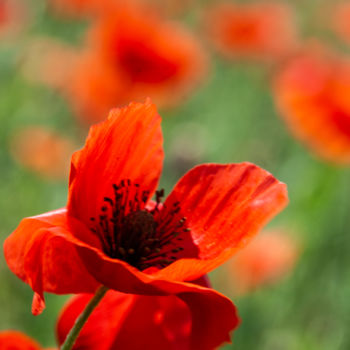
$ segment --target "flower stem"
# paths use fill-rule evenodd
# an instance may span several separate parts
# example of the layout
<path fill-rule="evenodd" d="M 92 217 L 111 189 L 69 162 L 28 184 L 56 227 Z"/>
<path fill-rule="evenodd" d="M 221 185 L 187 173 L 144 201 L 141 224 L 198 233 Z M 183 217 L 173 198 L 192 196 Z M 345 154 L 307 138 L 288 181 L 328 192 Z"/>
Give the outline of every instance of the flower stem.
<path fill-rule="evenodd" d="M 95 294 L 89 302 L 86 307 L 76 320 L 74 325 L 68 334 L 65 340 L 60 349 L 63 350 L 71 350 L 78 336 L 84 325 L 93 311 L 97 306 L 104 296 L 108 290 L 108 288 L 102 285 L 96 292 Z"/>

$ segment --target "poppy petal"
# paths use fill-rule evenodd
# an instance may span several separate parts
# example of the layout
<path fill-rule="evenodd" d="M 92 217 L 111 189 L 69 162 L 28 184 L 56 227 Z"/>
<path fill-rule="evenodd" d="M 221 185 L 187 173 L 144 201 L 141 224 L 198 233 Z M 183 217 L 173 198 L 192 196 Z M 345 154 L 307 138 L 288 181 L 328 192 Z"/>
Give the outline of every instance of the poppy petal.
<path fill-rule="evenodd" d="M 191 311 L 192 322 L 191 337 L 191 345 L 190 349 L 197 349 L 210 350 L 215 348 L 224 342 L 230 342 L 229 332 L 235 329 L 239 326 L 240 320 L 238 316 L 236 308 L 231 300 L 214 290 L 206 288 L 202 288 L 201 294 L 195 291 L 182 293 L 179 296 L 189 307 Z M 207 330 L 205 336 L 203 333 L 203 329 Z"/>
<path fill-rule="evenodd" d="M 94 311 L 84 327 L 73 350 L 80 350 L 99 349 L 97 350 L 126 348 L 130 350 L 139 349 L 146 343 L 148 347 L 153 349 L 194 350 L 199 348 L 205 350 L 211 350 L 225 341 L 229 341 L 229 331 L 238 326 L 238 319 L 235 308 L 231 301 L 222 295 L 211 289 L 199 287 L 193 284 L 187 284 L 187 290 L 177 296 L 173 295 L 167 296 L 142 296 L 109 291 Z M 60 315 L 57 327 L 59 343 L 62 343 L 77 317 L 91 298 L 91 295 L 80 295 L 71 299 Z M 133 336 L 137 331 L 138 337 Z M 204 334 L 202 329 L 207 329 Z"/>
<path fill-rule="evenodd" d="M 275 215 L 286 205 L 288 200 L 287 196 L 286 185 L 280 182 L 266 171 L 251 163 L 242 163 L 228 165 L 210 164 L 198 166 L 187 173 L 177 184 L 164 203 L 164 208 L 172 208 L 174 202 L 179 202 L 181 216 L 186 217 L 186 224 L 190 231 L 186 234 L 192 238 L 186 237 L 184 250 L 177 255 L 178 260 L 158 272 L 157 277 L 165 276 L 169 279 L 176 280 L 193 280 L 205 274 L 224 262 L 243 246 Z M 189 240 L 191 244 L 187 250 Z"/>
<path fill-rule="evenodd" d="M 79 254 L 92 275 L 102 284 L 112 289 L 125 293 L 156 296 L 177 295 L 187 303 L 193 302 L 193 327 L 198 327 L 198 333 L 201 333 L 199 329 L 203 329 L 200 325 L 201 319 L 205 313 L 208 313 L 208 320 L 213 319 L 213 313 L 217 314 L 218 310 L 223 313 L 221 319 L 226 321 L 221 328 L 227 333 L 211 334 L 212 341 L 226 341 L 229 339 L 227 335 L 229 331 L 237 326 L 239 322 L 234 306 L 230 307 L 227 304 L 230 300 L 224 301 L 224 297 L 220 294 L 220 303 L 213 294 L 213 290 L 190 283 L 182 282 L 171 280 L 174 275 L 165 276 L 160 273 L 165 269 L 154 271 L 150 269 L 143 272 L 120 260 L 110 258 L 97 249 L 84 245 L 76 245 Z M 203 309 L 211 298 L 220 304 L 212 309 L 208 308 L 204 313 Z M 195 296 L 192 302 L 191 293 L 197 294 L 199 292 L 205 295 L 202 299 Z M 207 285 L 207 282 L 203 278 L 199 279 L 201 284 Z M 118 276 L 118 278 L 111 278 L 111 276 Z M 199 342 L 197 338 L 192 342 Z"/>
<path fill-rule="evenodd" d="M 137 103 L 131 103 L 128 107 L 112 110 L 107 120 L 91 128 L 84 148 L 73 155 L 72 159 L 69 189 L 68 208 L 69 215 L 74 217 L 89 225 L 91 218 L 99 214 L 101 208 L 104 204 L 105 197 L 113 198 L 113 184 L 117 185 L 123 180 L 129 179 L 134 184 L 140 184 L 140 191 L 148 191 L 151 196 L 158 183 L 163 162 L 162 135 L 160 127 L 161 118 L 158 114 L 155 106 L 148 99 L 145 104 Z"/>
<path fill-rule="evenodd" d="M 40 350 L 42 349 L 39 344 L 21 332 L 9 330 L 7 331 L 1 331 L 0 334 L 0 349 L 9 350 Z"/>
<path fill-rule="evenodd" d="M 105 350 L 109 349 L 125 318 L 134 300 L 135 296 L 131 294 L 125 294 L 112 291 L 108 291 L 104 298 L 95 309 L 84 326 L 73 348 L 75 350 L 82 349 L 86 350 L 90 349 L 101 350 Z M 73 326 L 77 317 L 81 314 L 92 297 L 92 294 L 80 294 L 70 299 L 61 311 L 56 327 L 56 334 L 59 345 L 63 344 L 67 335 Z"/>
<path fill-rule="evenodd" d="M 71 293 L 93 292 L 99 284 L 89 274 L 84 266 L 81 262 L 72 243 L 65 238 L 70 236 L 67 218 L 66 209 L 60 209 L 39 216 L 27 218 L 21 221 L 20 226 L 4 241 L 4 250 L 5 258 L 10 269 L 21 279 L 30 285 L 35 293 L 33 304 L 33 313 L 38 314 L 44 309 L 44 291 L 58 293 L 56 294 Z"/>

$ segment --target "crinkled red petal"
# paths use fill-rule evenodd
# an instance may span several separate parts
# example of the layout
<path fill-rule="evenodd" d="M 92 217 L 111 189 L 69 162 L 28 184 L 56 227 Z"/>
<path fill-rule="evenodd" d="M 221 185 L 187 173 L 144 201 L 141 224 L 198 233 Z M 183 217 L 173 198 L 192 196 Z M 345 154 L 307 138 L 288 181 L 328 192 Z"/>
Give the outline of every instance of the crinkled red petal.
<path fill-rule="evenodd" d="M 193 280 L 207 273 L 224 262 L 243 246 L 274 216 L 284 208 L 288 201 L 286 185 L 280 182 L 266 171 L 251 163 L 222 165 L 216 164 L 209 164 L 198 166 L 187 173 L 177 184 L 167 199 L 164 204 L 165 211 L 172 207 L 173 203 L 180 202 L 180 216 L 186 217 L 186 225 L 190 230 L 177 245 L 185 244 L 184 250 L 176 255 L 178 260 L 156 273 L 157 277 L 166 278 L 170 280 Z"/>
<path fill-rule="evenodd" d="M 144 344 L 153 349 L 194 350 L 198 349 L 211 350 L 215 348 L 225 341 L 229 341 L 229 332 L 239 325 L 235 307 L 230 300 L 213 290 L 197 286 L 193 284 L 185 284 L 182 292 L 176 295 L 160 296 L 140 296 L 109 291 L 92 314 L 82 331 L 73 350 L 88 350 L 92 349 L 103 350 L 125 349 L 134 350 L 142 348 Z M 62 344 L 69 330 L 90 299 L 92 295 L 79 295 L 70 301 L 61 314 L 57 326 L 59 343 Z"/>
<path fill-rule="evenodd" d="M 163 159 L 162 136 L 160 125 L 161 120 L 154 105 L 148 99 L 145 104 L 133 103 L 124 108 L 113 110 L 106 121 L 91 127 L 86 143 L 83 149 L 75 153 L 72 158 L 68 204 L 68 214 L 83 222 L 88 226 L 91 224 L 90 218 L 98 216 L 104 203 L 104 197 L 113 198 L 113 184 L 118 185 L 122 179 L 130 179 L 132 183 L 140 184 L 140 191 L 149 191 L 150 195 L 155 191 L 161 172 Z"/>
<path fill-rule="evenodd" d="M 79 226 L 79 232 L 86 230 L 87 235 L 91 234 L 89 230 L 73 220 L 69 222 L 66 209 L 61 209 L 38 216 L 27 218 L 21 221 L 20 226 L 4 241 L 4 250 L 5 258 L 10 269 L 21 279 L 30 285 L 35 293 L 33 304 L 33 313 L 37 314 L 41 312 L 44 306 L 44 291 L 53 292 L 58 294 L 73 293 L 94 292 L 98 285 L 96 281 L 88 272 L 82 263 L 74 247 L 74 244 L 68 239 L 71 235 L 70 228 L 73 224 Z"/>
<path fill-rule="evenodd" d="M 163 208 L 172 208 L 172 203 L 180 201 L 181 215 L 187 217 L 186 224 L 191 230 L 185 234 L 190 235 L 191 241 L 187 240 L 184 251 L 178 253 L 178 260 L 163 269 L 151 272 L 142 272 L 122 261 L 108 257 L 102 251 L 91 246 L 83 245 L 77 245 L 77 250 L 87 269 L 98 281 L 112 289 L 127 293 L 142 294 L 168 294 L 175 286 L 177 281 L 193 280 L 201 276 L 224 262 L 243 246 L 261 229 L 263 225 L 283 208 L 287 202 L 286 186 L 277 180 L 268 172 L 250 163 L 225 165 L 209 164 L 196 167 L 181 179 L 167 199 Z M 110 278 L 117 275 L 119 278 Z"/>
<path fill-rule="evenodd" d="M 73 348 L 75 350 L 81 349 L 108 350 L 113 342 L 127 315 L 132 304 L 133 304 L 135 296 L 130 294 L 126 294 L 109 291 L 93 312 L 84 326 Z M 59 345 L 63 344 L 67 335 L 73 326 L 76 319 L 85 308 L 93 294 L 81 294 L 70 299 L 61 312 L 56 327 L 56 334 Z"/>

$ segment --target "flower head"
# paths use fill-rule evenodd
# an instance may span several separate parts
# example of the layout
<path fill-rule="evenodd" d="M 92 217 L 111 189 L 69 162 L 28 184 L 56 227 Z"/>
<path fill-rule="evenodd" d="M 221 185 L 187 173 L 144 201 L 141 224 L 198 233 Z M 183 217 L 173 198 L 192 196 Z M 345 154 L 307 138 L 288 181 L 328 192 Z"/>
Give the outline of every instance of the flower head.
<path fill-rule="evenodd" d="M 206 65 L 206 58 L 204 53 L 195 37 L 178 24 L 160 18 L 159 14 L 151 8 L 131 3 L 117 3 L 116 7 L 109 8 L 93 25 L 87 37 L 86 50 L 81 53 L 76 65 L 72 68 L 69 80 L 66 85 L 65 93 L 80 117 L 87 122 L 98 121 L 115 105 L 122 105 L 131 100 L 143 100 L 149 96 L 163 106 L 171 106 L 180 102 L 198 83 L 203 78 Z"/>
<path fill-rule="evenodd" d="M 306 49 L 288 60 L 276 75 L 274 90 L 275 99 L 281 115 L 287 123 L 293 133 L 315 153 L 322 158 L 337 163 L 350 164 L 350 106 L 348 97 L 350 90 L 350 61 L 346 58 L 328 51 L 320 46 L 312 45 Z"/>
<path fill-rule="evenodd" d="M 208 288 L 203 288 L 199 294 L 195 289 L 179 296 L 146 296 L 127 294 L 114 291 L 109 291 L 98 307 L 94 311 L 82 331 L 73 348 L 75 350 L 86 350 L 141 349 L 145 343 L 150 348 L 157 350 L 169 349 L 194 350 L 198 349 L 211 350 L 217 347 L 224 341 L 229 340 L 228 333 L 237 323 L 236 311 L 230 300 L 215 291 Z M 76 318 L 82 311 L 93 295 L 83 294 L 74 297 L 69 301 L 61 312 L 57 325 L 57 334 L 59 345 L 63 343 Z M 207 332 L 202 332 L 204 327 Z"/>
<path fill-rule="evenodd" d="M 252 4 L 228 3 L 223 3 L 215 5 L 208 9 L 205 23 L 206 25 L 208 34 L 217 48 L 228 58 L 245 58 L 263 60 L 268 60 L 280 58 L 293 50 L 297 42 L 297 37 L 295 25 L 291 8 L 284 4 L 276 2 L 257 2 Z"/>
<path fill-rule="evenodd" d="M 193 284 L 186 282 L 197 279 L 225 261 L 247 242 L 264 224 L 284 207 L 287 201 L 286 187 L 266 171 L 250 163 L 220 165 L 208 164 L 197 166 L 182 177 L 162 204 L 163 191 L 155 191 L 161 172 L 163 157 L 160 118 L 153 104 L 148 100 L 145 104 L 133 103 L 124 108 L 113 110 L 107 120 L 91 128 L 84 148 L 72 155 L 67 207 L 52 212 L 24 219 L 4 243 L 5 258 L 12 271 L 32 287 L 35 293 L 33 308 L 33 313 L 39 313 L 44 305 L 43 292 L 66 293 L 92 293 L 100 284 L 125 293 L 148 295 L 177 295 L 193 289 Z M 155 192 L 155 201 L 150 200 Z"/>

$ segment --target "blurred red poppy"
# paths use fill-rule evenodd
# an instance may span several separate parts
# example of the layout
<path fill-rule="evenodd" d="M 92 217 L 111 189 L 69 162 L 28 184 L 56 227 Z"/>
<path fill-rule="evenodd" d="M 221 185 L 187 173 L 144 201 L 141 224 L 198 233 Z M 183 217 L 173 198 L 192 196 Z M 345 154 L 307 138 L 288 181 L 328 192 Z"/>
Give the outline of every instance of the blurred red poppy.
<path fill-rule="evenodd" d="M 7 331 L 0 331 L 0 349 L 3 350 L 42 350 L 42 349 L 39 344 L 27 336 L 20 332 L 16 331 L 9 330 Z"/>
<path fill-rule="evenodd" d="M 131 100 L 144 100 L 148 95 L 162 106 L 172 106 L 182 101 L 184 97 L 193 89 L 204 76 L 206 65 L 206 57 L 195 37 L 178 24 L 161 19 L 158 13 L 152 8 L 139 4 L 123 2 L 114 7 L 109 7 L 94 25 L 87 38 L 87 47 L 77 60 L 77 64 L 71 69 L 66 86 L 66 94 L 82 119 L 89 122 L 101 120 L 101 116 L 105 115 L 113 106 L 126 104 Z"/>
<path fill-rule="evenodd" d="M 220 165 L 208 164 L 197 166 L 181 178 L 162 205 L 163 191 L 155 191 L 160 176 L 163 159 L 161 120 L 154 105 L 148 101 L 144 104 L 134 103 L 125 108 L 113 110 L 106 121 L 92 127 L 84 148 L 72 155 L 67 207 L 37 216 L 23 219 L 17 229 L 5 240 L 4 247 L 5 258 L 11 270 L 34 289 L 33 313 L 40 313 L 44 306 L 43 292 L 64 293 L 92 293 L 100 284 L 125 293 L 149 295 L 179 295 L 200 288 L 184 281 L 194 280 L 212 270 L 230 257 L 258 232 L 265 223 L 282 209 L 287 203 L 286 186 L 264 170 L 250 163 Z M 155 201 L 149 200 L 155 192 Z"/>
<path fill-rule="evenodd" d="M 235 256 L 228 264 L 228 268 L 232 275 L 234 283 L 234 289 L 236 294 L 244 294 L 262 285 L 273 283 L 277 281 L 284 276 L 294 267 L 298 254 L 299 249 L 298 244 L 292 236 L 287 234 L 282 230 L 265 231 L 260 234 L 246 247 Z"/>
<path fill-rule="evenodd" d="M 309 47 L 286 62 L 276 76 L 274 87 L 274 96 L 282 116 L 285 120 L 293 133 L 314 151 L 318 155 L 324 159 L 338 163 L 350 164 L 350 103 L 348 98 L 350 91 L 350 61 L 346 58 L 328 51 L 320 46 L 313 45 Z"/>
<path fill-rule="evenodd" d="M 196 290 L 186 292 L 178 297 L 172 295 L 168 296 L 147 296 L 127 294 L 113 291 L 108 291 L 105 297 L 94 311 L 81 332 L 73 348 L 75 350 L 103 350 L 126 349 L 130 350 L 143 348 L 145 343 L 151 349 L 212 350 L 225 341 L 229 341 L 229 331 L 237 325 L 238 321 L 235 308 L 231 301 L 214 290 L 207 288 L 203 288 L 199 294 Z M 57 335 L 59 344 L 63 343 L 69 331 L 77 318 L 93 295 L 81 294 L 71 299 L 66 305 L 62 311 L 57 324 Z"/>
<path fill-rule="evenodd" d="M 29 126 L 16 131 L 11 138 L 10 150 L 16 161 L 25 167 L 45 177 L 55 179 L 63 178 L 68 175 L 70 155 L 71 155 L 74 149 L 73 142 L 66 138 L 42 126 Z"/>
<path fill-rule="evenodd" d="M 297 33 L 292 8 L 285 3 L 264 1 L 246 4 L 240 3 L 222 3 L 214 5 L 206 10 L 206 14 L 205 23 L 208 35 L 220 52 L 229 58 L 244 58 L 262 60 L 273 60 L 284 56 L 294 49 L 297 43 Z"/>

